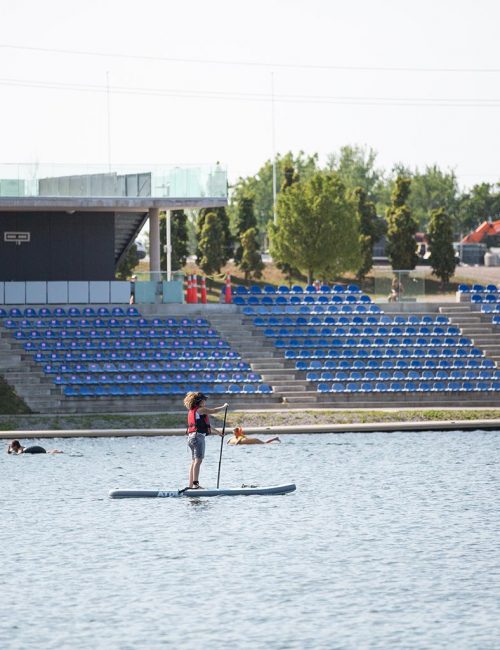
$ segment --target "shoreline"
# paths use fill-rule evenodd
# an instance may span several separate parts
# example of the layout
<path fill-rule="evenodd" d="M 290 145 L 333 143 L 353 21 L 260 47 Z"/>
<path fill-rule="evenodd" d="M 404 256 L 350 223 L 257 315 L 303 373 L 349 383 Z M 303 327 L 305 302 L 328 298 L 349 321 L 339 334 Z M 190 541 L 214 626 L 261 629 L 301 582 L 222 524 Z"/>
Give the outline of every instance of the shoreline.
<path fill-rule="evenodd" d="M 415 432 L 453 430 L 463 431 L 480 430 L 500 430 L 500 418 L 490 419 L 460 420 L 443 420 L 405 421 L 333 424 L 293 425 L 284 426 L 246 427 L 245 432 L 252 435 L 281 434 L 281 435 L 292 434 L 337 433 L 337 434 L 352 433 L 400 432 L 411 431 Z M 107 437 L 111 438 L 138 437 L 158 437 L 185 436 L 185 428 L 152 428 L 148 429 L 128 428 L 126 429 L 106 429 L 22 430 L 0 431 L 0 439 L 20 438 L 24 439 L 53 438 L 94 438 Z M 229 430 L 225 435 L 230 435 Z"/>

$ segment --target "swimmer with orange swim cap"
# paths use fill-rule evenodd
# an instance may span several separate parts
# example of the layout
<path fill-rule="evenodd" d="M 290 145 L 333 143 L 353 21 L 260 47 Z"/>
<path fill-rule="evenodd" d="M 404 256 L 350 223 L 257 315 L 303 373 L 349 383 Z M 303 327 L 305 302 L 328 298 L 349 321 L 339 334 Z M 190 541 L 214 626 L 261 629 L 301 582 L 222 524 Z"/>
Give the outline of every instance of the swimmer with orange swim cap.
<path fill-rule="evenodd" d="M 277 436 L 264 441 L 258 438 L 249 437 L 247 434 L 245 434 L 242 428 L 238 426 L 233 429 L 233 437 L 228 440 L 227 444 L 235 445 L 248 444 L 246 445 L 259 444 L 266 444 L 274 442 L 281 442 L 280 438 Z"/>

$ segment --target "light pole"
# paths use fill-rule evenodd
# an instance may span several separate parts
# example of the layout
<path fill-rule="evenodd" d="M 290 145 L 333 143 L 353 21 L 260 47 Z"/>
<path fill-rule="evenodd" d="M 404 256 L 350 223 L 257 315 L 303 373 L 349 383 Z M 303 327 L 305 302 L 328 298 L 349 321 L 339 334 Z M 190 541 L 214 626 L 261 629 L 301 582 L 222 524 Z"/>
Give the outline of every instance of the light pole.
<path fill-rule="evenodd" d="M 276 226 L 277 221 L 276 206 L 276 159 L 275 116 L 274 88 L 274 74 L 272 71 L 271 76 L 271 97 L 272 119 L 272 166 L 273 188 L 273 221 Z"/>

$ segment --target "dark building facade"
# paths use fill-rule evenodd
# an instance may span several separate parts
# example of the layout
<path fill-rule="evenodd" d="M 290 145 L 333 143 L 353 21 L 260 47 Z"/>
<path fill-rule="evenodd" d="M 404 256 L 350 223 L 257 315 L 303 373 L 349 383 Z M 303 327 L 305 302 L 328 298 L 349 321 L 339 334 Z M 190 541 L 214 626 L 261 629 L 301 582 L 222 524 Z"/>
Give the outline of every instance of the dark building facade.
<path fill-rule="evenodd" d="M 0 280 L 5 281 L 113 280 L 115 276 L 115 212 L 93 212 L 5 211 L 0 214 Z"/>

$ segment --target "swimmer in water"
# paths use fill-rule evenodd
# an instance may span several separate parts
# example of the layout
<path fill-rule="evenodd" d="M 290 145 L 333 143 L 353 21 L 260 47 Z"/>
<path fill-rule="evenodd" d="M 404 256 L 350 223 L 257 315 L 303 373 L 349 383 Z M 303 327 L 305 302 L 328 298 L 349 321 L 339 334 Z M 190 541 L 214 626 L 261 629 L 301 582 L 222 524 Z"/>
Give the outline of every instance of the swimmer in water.
<path fill-rule="evenodd" d="M 60 450 L 54 449 L 48 451 L 44 448 L 38 445 L 34 445 L 26 447 L 24 447 L 20 444 L 19 440 L 13 440 L 9 445 L 7 451 L 8 454 L 43 454 L 47 453 L 52 454 L 64 453 Z"/>
<path fill-rule="evenodd" d="M 266 444 L 274 442 L 281 442 L 280 438 L 276 436 L 265 441 L 258 438 L 250 437 L 246 435 L 241 427 L 235 427 L 233 430 L 233 437 L 228 440 L 227 444 L 235 445 L 244 444 Z"/>

